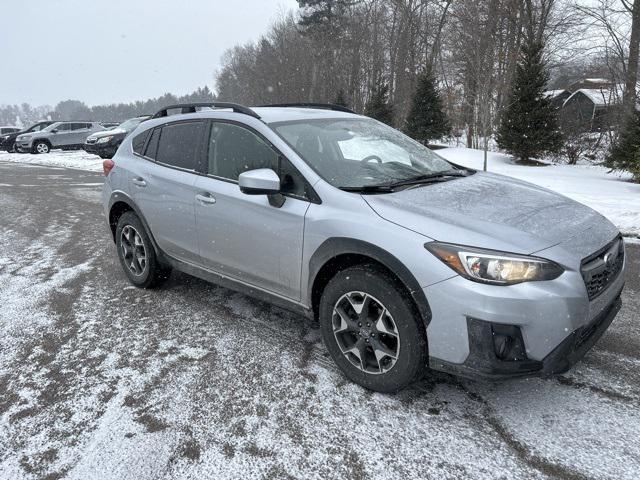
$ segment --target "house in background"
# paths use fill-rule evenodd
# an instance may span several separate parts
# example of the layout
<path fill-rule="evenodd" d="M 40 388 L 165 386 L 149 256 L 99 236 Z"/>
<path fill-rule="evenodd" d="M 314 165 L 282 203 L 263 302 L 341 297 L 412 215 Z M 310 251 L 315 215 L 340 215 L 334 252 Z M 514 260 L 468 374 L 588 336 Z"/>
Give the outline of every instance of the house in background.
<path fill-rule="evenodd" d="M 619 121 L 622 105 L 623 84 L 610 84 L 597 88 L 581 88 L 573 92 L 564 102 L 560 111 L 560 122 L 564 130 L 588 132 L 606 131 L 616 127 Z"/>

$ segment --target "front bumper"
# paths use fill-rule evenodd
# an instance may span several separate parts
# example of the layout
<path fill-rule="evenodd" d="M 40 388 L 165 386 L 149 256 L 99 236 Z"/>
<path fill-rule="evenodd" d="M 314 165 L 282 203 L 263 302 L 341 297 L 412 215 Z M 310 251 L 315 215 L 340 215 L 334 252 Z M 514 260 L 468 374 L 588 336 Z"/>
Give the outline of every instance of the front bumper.
<path fill-rule="evenodd" d="M 622 303 L 619 295 L 608 307 L 589 324 L 574 331 L 541 361 L 532 360 L 510 361 L 501 361 L 493 354 L 494 346 L 490 324 L 485 322 L 477 323 L 469 322 L 469 340 L 471 347 L 471 352 L 463 364 L 455 364 L 430 357 L 430 368 L 473 379 L 481 378 L 487 380 L 502 380 L 513 378 L 540 376 L 548 376 L 565 373 L 576 363 L 581 360 L 602 336 L 620 310 Z"/>
<path fill-rule="evenodd" d="M 460 277 L 454 277 L 424 289 L 432 311 L 432 318 L 427 328 L 431 368 L 473 378 L 501 379 L 511 377 L 547 375 L 564 372 L 585 355 L 611 323 L 621 306 L 620 296 L 624 285 L 625 267 L 601 295 L 589 302 L 584 280 L 578 271 L 568 270 L 556 280 L 524 283 L 507 287 L 499 287 L 475 283 Z M 522 353 L 518 358 L 502 359 L 496 354 L 498 337 L 505 328 L 513 331 L 511 344 L 522 343 Z"/>
<path fill-rule="evenodd" d="M 15 149 L 21 152 L 30 152 L 32 147 L 32 140 L 22 140 L 20 141 L 16 141 L 15 143 Z"/>

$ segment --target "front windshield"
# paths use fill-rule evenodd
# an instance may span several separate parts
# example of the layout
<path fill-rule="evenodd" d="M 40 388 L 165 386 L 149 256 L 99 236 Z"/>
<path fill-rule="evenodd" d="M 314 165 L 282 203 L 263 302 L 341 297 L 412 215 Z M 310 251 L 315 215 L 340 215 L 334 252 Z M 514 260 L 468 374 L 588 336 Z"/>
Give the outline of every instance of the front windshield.
<path fill-rule="evenodd" d="M 117 129 L 118 128 L 128 132 L 134 129 L 141 123 L 142 119 L 137 118 L 133 118 L 126 121 L 118 125 Z"/>
<path fill-rule="evenodd" d="M 453 166 L 424 146 L 398 131 L 379 122 L 364 118 L 362 119 L 343 119 L 311 120 L 277 123 L 272 125 L 278 134 L 286 140 L 319 175 L 334 186 L 342 188 L 355 188 L 386 184 L 451 170 Z"/>

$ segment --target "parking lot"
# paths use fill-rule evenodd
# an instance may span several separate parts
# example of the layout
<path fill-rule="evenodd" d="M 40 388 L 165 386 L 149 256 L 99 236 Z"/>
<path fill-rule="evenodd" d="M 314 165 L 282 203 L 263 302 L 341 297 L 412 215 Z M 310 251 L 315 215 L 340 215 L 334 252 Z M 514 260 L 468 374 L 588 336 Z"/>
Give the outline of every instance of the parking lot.
<path fill-rule="evenodd" d="M 0 163 L 0 479 L 40 478 L 187 479 L 220 478 L 601 478 L 636 479 L 640 474 L 640 244 L 628 244 L 629 272 L 622 311 L 606 334 L 585 359 L 565 375 L 551 379 L 529 379 L 497 384 L 478 383 L 444 375 L 431 375 L 414 387 L 395 395 L 374 394 L 346 381 L 326 354 L 317 329 L 304 318 L 177 272 L 160 291 L 142 291 L 129 286 L 121 270 L 101 212 L 99 174 L 70 169 L 5 163 Z"/>

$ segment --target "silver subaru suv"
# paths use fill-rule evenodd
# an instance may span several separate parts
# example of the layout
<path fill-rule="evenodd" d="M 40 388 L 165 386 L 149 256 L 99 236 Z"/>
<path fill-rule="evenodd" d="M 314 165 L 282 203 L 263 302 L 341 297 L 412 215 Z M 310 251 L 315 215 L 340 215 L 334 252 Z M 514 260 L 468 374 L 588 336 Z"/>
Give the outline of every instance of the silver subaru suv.
<path fill-rule="evenodd" d="M 131 283 L 144 289 L 160 285 L 174 268 L 317 319 L 329 354 L 348 378 L 369 389 L 385 392 L 397 391 L 423 375 L 429 368 L 469 377 L 495 379 L 565 373 L 602 335 L 620 309 L 625 267 L 624 244 L 617 229 L 606 218 L 583 205 L 538 186 L 499 175 L 474 171 L 451 163 L 391 127 L 338 106 L 303 104 L 249 108 L 236 104 L 214 103 L 170 106 L 142 124 L 123 142 L 112 160 L 105 160 L 104 209 L 122 268 Z"/>

